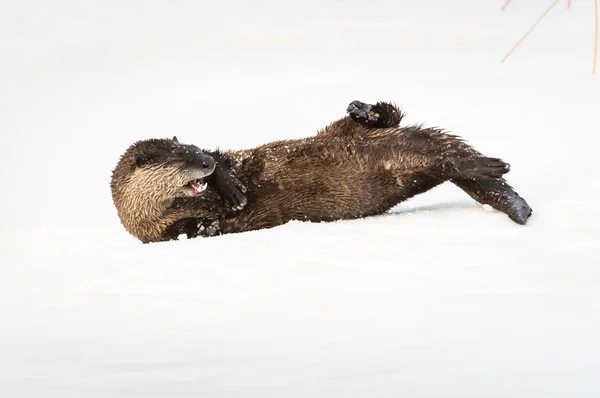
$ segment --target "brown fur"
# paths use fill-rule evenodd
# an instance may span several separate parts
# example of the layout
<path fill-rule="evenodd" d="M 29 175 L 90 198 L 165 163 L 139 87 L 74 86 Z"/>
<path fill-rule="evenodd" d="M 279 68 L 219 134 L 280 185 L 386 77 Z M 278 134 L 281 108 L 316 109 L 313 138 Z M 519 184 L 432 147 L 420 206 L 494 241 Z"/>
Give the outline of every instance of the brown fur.
<path fill-rule="evenodd" d="M 414 126 L 401 128 L 397 127 L 402 115 L 400 111 L 388 104 L 384 126 L 365 126 L 349 116 L 336 121 L 311 138 L 272 142 L 252 149 L 222 152 L 221 156 L 231 161 L 232 168 L 248 189 L 247 195 L 248 203 L 244 210 L 233 212 L 210 189 L 199 197 L 183 197 L 167 193 L 164 186 L 171 183 L 167 173 L 159 175 L 143 169 L 115 172 L 116 178 L 125 191 L 129 189 L 124 181 L 140 173 L 162 195 L 161 206 L 156 205 L 156 195 L 144 191 L 137 204 L 115 200 L 115 204 L 128 221 L 123 224 L 139 224 L 127 230 L 144 242 L 173 239 L 183 231 L 190 236 L 240 232 L 273 227 L 295 219 L 315 222 L 351 219 L 381 214 L 404 200 L 426 191 L 446 181 L 451 181 L 464 190 L 476 200 L 506 213 L 516 222 L 524 224 L 532 211 L 502 178 L 480 178 L 469 173 L 468 161 L 481 157 L 480 153 L 457 137 L 437 129 Z M 142 148 L 146 145 L 143 141 L 137 144 Z M 523 216 L 523 205 L 527 214 Z"/>
<path fill-rule="evenodd" d="M 112 174 L 111 185 L 112 198 L 121 221 L 127 231 L 145 243 L 173 238 L 166 236 L 166 232 L 172 224 L 186 216 L 186 214 L 179 214 L 172 209 L 176 198 L 193 197 L 193 192 L 187 185 L 188 181 L 209 176 L 215 170 L 215 162 L 213 158 L 203 153 L 196 146 L 179 144 L 176 140 L 165 140 L 153 139 L 134 143 L 122 156 Z M 211 198 L 216 201 L 221 201 L 216 192 L 206 193 L 205 199 Z M 208 201 L 206 211 L 211 211 Z"/>

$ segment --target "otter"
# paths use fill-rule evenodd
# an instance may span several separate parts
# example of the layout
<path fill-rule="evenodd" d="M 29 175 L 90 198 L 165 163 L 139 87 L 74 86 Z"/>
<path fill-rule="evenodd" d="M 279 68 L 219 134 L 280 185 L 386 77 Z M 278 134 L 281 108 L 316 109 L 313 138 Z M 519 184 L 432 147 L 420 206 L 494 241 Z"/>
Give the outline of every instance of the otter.
<path fill-rule="evenodd" d="M 477 201 L 505 213 L 515 222 L 524 226 L 533 211 L 502 176 L 510 171 L 509 164 L 498 158 L 484 156 L 458 136 L 450 134 L 441 129 L 418 126 L 399 127 L 404 114 L 392 103 L 380 102 L 374 105 L 353 101 L 347 108 L 347 115 L 307 138 L 272 142 L 251 149 L 209 152 L 197 149 L 185 154 L 172 148 L 184 145 L 169 139 L 140 140 L 127 150 L 115 168 L 111 184 L 114 202 L 122 222 L 130 233 L 145 243 L 177 239 L 182 233 L 189 237 L 208 236 L 270 228 L 295 220 L 323 222 L 372 216 L 384 213 L 397 204 L 447 181 L 454 183 Z M 199 171 L 198 164 L 206 161 L 206 155 L 214 159 L 215 167 L 210 166 Z M 193 184 L 201 184 L 202 190 L 197 189 Z M 213 177 L 218 168 L 219 178 Z"/>

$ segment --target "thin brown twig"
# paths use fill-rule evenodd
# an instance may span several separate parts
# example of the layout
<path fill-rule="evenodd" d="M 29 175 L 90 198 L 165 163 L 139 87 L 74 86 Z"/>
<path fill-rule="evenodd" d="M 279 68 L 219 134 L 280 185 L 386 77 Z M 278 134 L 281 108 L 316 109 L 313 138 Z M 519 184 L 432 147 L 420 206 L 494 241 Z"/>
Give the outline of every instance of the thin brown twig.
<path fill-rule="evenodd" d="M 598 18 L 599 20 L 598 13 L 599 13 L 598 8 L 598 0 L 594 0 L 595 16 L 595 32 L 594 47 L 593 66 L 592 73 L 595 74 L 596 68 L 598 49 L 598 23 L 599 25 Z"/>
<path fill-rule="evenodd" d="M 546 10 L 542 15 L 532 26 L 525 34 L 513 47 L 506 55 L 502 60 L 501 63 L 503 63 L 518 47 L 526 38 L 533 30 L 544 18 L 551 10 L 560 0 L 554 0 L 552 3 Z"/>
<path fill-rule="evenodd" d="M 504 11 L 511 2 L 511 0 L 506 0 L 506 1 L 503 6 L 501 10 Z"/>

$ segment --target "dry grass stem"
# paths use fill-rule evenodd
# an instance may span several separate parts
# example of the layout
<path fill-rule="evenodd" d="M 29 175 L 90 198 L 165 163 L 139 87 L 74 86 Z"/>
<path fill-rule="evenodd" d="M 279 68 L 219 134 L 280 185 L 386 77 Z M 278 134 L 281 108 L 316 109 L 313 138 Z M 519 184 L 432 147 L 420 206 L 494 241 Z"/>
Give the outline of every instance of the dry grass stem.
<path fill-rule="evenodd" d="M 556 5 L 560 0 L 554 0 L 552 3 L 546 10 L 542 15 L 532 26 L 525 34 L 513 47 L 506 55 L 502 60 L 501 63 L 502 63 L 519 47 L 526 38 L 534 29 Z"/>
<path fill-rule="evenodd" d="M 598 4 L 598 0 L 594 0 L 595 20 L 595 32 L 594 45 L 593 64 L 592 73 L 595 74 L 597 61 L 598 47 L 598 32 L 599 18 L 598 13 L 599 15 Z"/>

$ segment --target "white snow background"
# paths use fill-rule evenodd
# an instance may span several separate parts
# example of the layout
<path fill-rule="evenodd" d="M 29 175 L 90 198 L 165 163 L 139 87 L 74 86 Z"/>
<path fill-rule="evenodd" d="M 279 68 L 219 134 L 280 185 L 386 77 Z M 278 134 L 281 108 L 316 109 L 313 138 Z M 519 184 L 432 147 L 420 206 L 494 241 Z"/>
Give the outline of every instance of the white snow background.
<path fill-rule="evenodd" d="M 0 2 L 0 130 L 1 134 L 0 331 L 0 397 L 486 397 L 588 398 L 600 396 L 600 191 L 599 166 L 600 71 L 592 76 L 594 22 L 592 1 L 561 2 L 503 65 L 500 60 L 548 6 L 549 0 L 516 0 L 502 13 L 502 1 L 443 0 L 347 1 L 244 1 L 22 0 Z M 535 210 L 528 226 L 519 226 L 499 212 L 487 210 L 449 183 L 395 207 L 390 215 L 324 224 L 295 222 L 273 229 L 219 237 L 142 245 L 121 227 L 110 197 L 110 174 L 122 152 L 137 139 L 178 136 L 180 140 L 208 148 L 245 148 L 280 139 L 306 137 L 343 115 L 350 100 L 394 101 L 408 113 L 405 122 L 445 127 L 488 155 L 502 157 L 513 166 L 507 179 Z"/>

